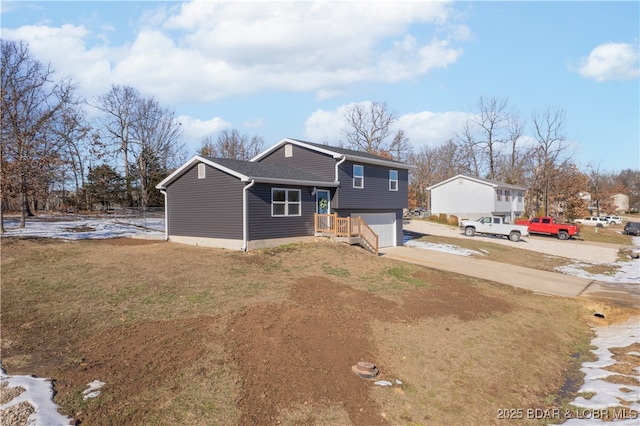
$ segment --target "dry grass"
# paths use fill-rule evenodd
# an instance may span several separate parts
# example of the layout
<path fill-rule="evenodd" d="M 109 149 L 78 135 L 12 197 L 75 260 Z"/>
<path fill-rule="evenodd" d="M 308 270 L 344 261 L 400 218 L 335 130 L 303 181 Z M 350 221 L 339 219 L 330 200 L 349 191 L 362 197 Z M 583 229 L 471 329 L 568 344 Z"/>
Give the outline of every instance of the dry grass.
<path fill-rule="evenodd" d="M 593 226 L 580 225 L 580 239 L 586 241 L 622 245 L 631 245 L 631 236 L 621 234 L 625 225 L 621 224 L 619 225 L 613 225 L 606 227 L 600 228 Z"/>
<path fill-rule="evenodd" d="M 589 353 L 593 307 L 572 299 L 535 295 L 526 291 L 373 256 L 361 249 L 328 243 L 313 243 L 242 253 L 157 242 L 122 240 L 66 242 L 34 239 L 2 239 L 2 360 L 9 374 L 23 373 L 55 378 L 61 410 L 89 424 L 244 424 L 249 423 L 316 424 L 500 424 L 497 409 L 558 407 L 570 399 L 579 382 L 579 365 Z M 354 376 L 349 369 L 360 357 L 370 357 L 382 371 L 381 378 L 404 382 L 389 388 L 379 388 Z M 84 402 L 80 393 L 93 378 L 108 382 L 100 398 Z M 495 256 L 505 259 L 511 256 L 496 247 Z"/>

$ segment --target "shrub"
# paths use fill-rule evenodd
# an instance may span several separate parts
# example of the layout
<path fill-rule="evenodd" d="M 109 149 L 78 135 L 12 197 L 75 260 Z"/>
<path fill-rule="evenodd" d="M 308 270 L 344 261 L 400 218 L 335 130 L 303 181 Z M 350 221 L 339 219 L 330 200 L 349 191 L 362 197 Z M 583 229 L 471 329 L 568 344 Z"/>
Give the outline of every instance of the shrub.
<path fill-rule="evenodd" d="M 429 216 L 429 220 L 433 221 L 437 221 L 438 220 L 438 216 L 437 216 L 433 214 Z"/>
<path fill-rule="evenodd" d="M 447 214 L 443 213 L 440 213 L 438 217 L 438 222 L 441 223 L 447 223 Z"/>
<path fill-rule="evenodd" d="M 458 226 L 459 222 L 458 217 L 454 215 L 450 215 L 448 218 L 447 223 L 450 225 Z"/>

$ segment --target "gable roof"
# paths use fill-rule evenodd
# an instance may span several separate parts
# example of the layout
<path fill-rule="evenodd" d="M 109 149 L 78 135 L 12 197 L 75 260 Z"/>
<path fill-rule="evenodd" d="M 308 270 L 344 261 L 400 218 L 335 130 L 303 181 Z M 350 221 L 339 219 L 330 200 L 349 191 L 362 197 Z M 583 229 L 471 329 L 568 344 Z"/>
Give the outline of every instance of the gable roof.
<path fill-rule="evenodd" d="M 416 167 L 407 164 L 363 151 L 359 151 L 346 148 L 337 147 L 289 138 L 284 138 L 265 150 L 249 161 L 257 162 L 286 144 L 291 144 L 305 148 L 328 155 L 336 159 L 345 158 L 350 161 L 372 164 L 395 168 L 408 169 L 412 169 Z"/>
<path fill-rule="evenodd" d="M 471 177 L 461 174 L 459 174 L 450 178 L 437 183 L 426 188 L 428 190 L 438 187 L 451 182 L 459 178 L 490 186 L 494 188 L 502 188 L 526 191 L 525 187 L 518 186 L 495 180 Z"/>
<path fill-rule="evenodd" d="M 260 183 L 287 184 L 294 185 L 317 186 L 324 186 L 335 187 L 339 183 L 332 181 L 328 181 L 308 172 L 294 168 L 256 162 L 222 158 L 205 157 L 196 155 L 168 176 L 155 187 L 158 189 L 164 189 L 187 170 L 196 164 L 203 163 L 238 178 L 240 181 L 247 182 L 254 181 Z"/>

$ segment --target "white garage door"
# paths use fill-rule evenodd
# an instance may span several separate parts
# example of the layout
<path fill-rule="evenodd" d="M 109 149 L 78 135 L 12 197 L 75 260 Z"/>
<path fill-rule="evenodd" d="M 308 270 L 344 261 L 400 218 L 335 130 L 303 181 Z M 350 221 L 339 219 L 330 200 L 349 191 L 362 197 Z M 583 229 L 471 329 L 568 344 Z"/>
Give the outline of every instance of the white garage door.
<path fill-rule="evenodd" d="M 395 213 L 352 213 L 352 217 L 360 216 L 378 236 L 378 243 L 379 247 L 389 247 L 396 246 L 396 217 Z"/>

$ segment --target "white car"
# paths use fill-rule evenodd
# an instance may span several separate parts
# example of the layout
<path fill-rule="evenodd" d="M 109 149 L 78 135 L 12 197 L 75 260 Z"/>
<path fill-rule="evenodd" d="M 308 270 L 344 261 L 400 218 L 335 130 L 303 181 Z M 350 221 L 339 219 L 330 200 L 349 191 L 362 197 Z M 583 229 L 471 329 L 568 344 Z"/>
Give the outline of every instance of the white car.
<path fill-rule="evenodd" d="M 579 224 L 594 226 L 601 227 L 609 226 L 609 223 L 605 218 L 601 217 L 591 216 L 593 217 L 589 217 L 582 219 L 576 219 L 575 222 Z"/>
<path fill-rule="evenodd" d="M 622 218 L 618 216 L 605 216 L 605 221 L 606 219 L 609 223 L 610 224 L 621 224 L 622 222 Z"/>

